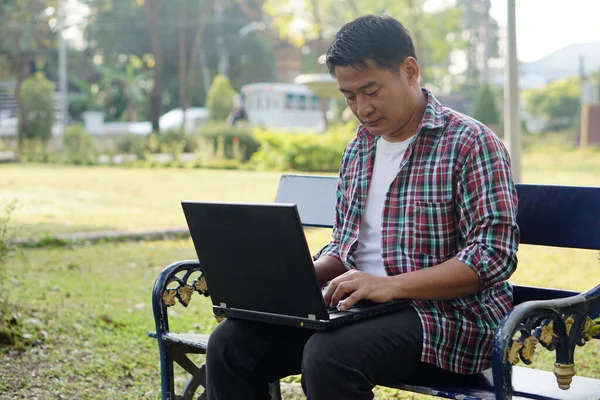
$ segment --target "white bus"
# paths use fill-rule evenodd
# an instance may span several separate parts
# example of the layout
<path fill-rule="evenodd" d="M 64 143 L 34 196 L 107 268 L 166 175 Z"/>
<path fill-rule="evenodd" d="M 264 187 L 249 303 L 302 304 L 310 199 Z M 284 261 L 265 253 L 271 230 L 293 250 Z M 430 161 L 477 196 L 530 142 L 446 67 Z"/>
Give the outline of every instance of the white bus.
<path fill-rule="evenodd" d="M 255 83 L 243 86 L 240 91 L 242 103 L 245 108 L 249 124 L 253 126 L 276 130 L 303 132 L 322 132 L 325 128 L 324 117 L 320 107 L 320 100 L 307 86 L 288 83 Z"/>

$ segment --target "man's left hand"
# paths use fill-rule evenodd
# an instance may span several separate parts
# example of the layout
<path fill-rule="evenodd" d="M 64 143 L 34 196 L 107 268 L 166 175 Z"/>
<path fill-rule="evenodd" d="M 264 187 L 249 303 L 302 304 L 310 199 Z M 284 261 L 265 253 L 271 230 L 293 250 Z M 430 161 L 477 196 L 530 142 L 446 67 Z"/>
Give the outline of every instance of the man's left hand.
<path fill-rule="evenodd" d="M 391 277 L 379 277 L 357 270 L 350 270 L 331 281 L 324 297 L 325 303 L 332 307 L 337 307 L 342 311 L 347 310 L 360 300 L 370 300 L 374 302 L 383 303 L 394 300 L 392 281 Z"/>

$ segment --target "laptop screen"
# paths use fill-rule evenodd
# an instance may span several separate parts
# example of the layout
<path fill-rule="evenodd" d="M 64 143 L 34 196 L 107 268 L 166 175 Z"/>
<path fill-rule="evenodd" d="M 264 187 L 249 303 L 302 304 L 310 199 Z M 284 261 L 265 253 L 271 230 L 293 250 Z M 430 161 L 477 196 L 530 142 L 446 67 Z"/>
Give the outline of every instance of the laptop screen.
<path fill-rule="evenodd" d="M 326 319 L 326 309 L 317 280 L 312 260 L 295 204 L 202 202 L 181 202 L 197 255 L 206 278 L 213 304 L 217 306 L 307 318 L 310 313 L 320 319 Z"/>

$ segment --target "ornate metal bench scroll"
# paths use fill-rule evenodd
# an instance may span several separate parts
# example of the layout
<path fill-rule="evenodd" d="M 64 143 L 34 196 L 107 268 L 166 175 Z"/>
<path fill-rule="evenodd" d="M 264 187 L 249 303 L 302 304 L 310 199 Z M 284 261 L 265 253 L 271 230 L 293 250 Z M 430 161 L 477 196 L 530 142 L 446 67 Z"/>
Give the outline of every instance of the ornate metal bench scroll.
<path fill-rule="evenodd" d="M 176 299 L 185 307 L 187 307 L 191 300 L 193 293 L 196 292 L 205 296 L 208 296 L 208 289 L 205 278 L 202 274 L 190 284 L 187 283 L 192 273 L 197 272 L 193 269 L 189 269 L 181 280 L 178 276 L 173 276 L 171 280 L 167 283 L 177 282 L 179 286 L 175 288 L 165 288 L 162 296 L 164 304 L 168 307 L 172 306 L 176 304 Z"/>
<path fill-rule="evenodd" d="M 575 296 L 562 299 L 527 302 L 516 306 L 500 325 L 494 346 L 493 361 L 495 373 L 494 382 L 497 399 L 508 399 L 512 394 L 511 380 L 512 376 L 512 365 L 516 365 L 520 361 L 528 365 L 532 363 L 538 343 L 548 350 L 556 352 L 556 360 L 554 370 L 558 386 L 564 390 L 568 390 L 575 374 L 574 352 L 577 346 L 583 346 L 588 341 L 600 334 L 600 324 L 589 316 L 590 312 L 596 307 L 600 306 L 600 284 L 586 292 Z"/>

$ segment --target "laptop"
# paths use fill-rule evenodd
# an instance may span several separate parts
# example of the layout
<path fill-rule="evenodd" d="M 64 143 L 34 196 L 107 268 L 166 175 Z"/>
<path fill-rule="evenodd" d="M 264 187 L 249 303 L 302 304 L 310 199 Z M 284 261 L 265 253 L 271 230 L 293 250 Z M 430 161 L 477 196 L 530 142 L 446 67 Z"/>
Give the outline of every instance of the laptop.
<path fill-rule="evenodd" d="M 378 303 L 363 301 L 346 311 L 327 308 L 323 298 L 296 205 L 277 203 L 240 203 L 183 201 L 182 206 L 196 252 L 208 285 L 215 315 L 300 327 L 320 331 L 399 310 L 410 305 L 410 300 L 398 300 L 387 303 Z"/>

